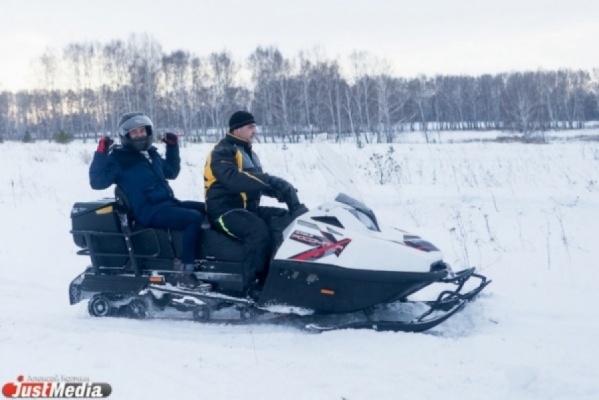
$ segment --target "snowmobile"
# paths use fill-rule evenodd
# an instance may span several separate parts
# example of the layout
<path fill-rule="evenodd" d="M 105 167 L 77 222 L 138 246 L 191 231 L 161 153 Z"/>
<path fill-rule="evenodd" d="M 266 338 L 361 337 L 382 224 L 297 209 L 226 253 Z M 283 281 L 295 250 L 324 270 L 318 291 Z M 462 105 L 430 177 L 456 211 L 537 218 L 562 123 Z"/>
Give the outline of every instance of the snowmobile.
<path fill-rule="evenodd" d="M 115 198 L 75 203 L 71 211 L 72 233 L 79 254 L 89 256 L 92 264 L 71 282 L 69 289 L 70 304 L 89 299 L 88 310 L 93 317 L 124 316 L 135 318 L 181 316 L 201 322 L 253 323 L 289 323 L 313 332 L 352 328 L 365 328 L 383 331 L 421 332 L 434 327 L 457 313 L 492 281 L 470 268 L 455 273 L 442 258 L 442 253 L 428 241 L 398 229 L 382 230 L 373 211 L 362 202 L 346 194 L 339 194 L 334 200 L 309 210 L 300 203 L 294 190 L 283 196 L 290 215 L 282 222 L 266 278 L 255 282 L 248 274 L 247 256 L 241 243 L 213 229 L 206 222 L 197 249 L 194 276 L 205 284 L 197 288 L 179 287 L 174 279 L 177 275 L 176 264 L 181 251 L 182 231 L 146 228 L 136 223 L 131 216 L 126 197 L 117 187 Z M 429 286 L 441 286 L 431 300 L 415 300 L 413 295 Z"/>

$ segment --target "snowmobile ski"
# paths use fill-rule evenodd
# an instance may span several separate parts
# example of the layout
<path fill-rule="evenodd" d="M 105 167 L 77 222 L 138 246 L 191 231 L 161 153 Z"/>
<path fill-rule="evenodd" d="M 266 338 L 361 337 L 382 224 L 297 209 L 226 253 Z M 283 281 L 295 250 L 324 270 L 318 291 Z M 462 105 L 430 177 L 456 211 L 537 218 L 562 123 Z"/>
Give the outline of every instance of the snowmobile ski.
<path fill-rule="evenodd" d="M 452 308 L 445 312 L 441 316 L 431 319 L 417 318 L 409 322 L 385 320 L 370 320 L 356 321 L 332 325 L 323 325 L 316 323 L 306 325 L 305 329 L 312 332 L 319 333 L 336 330 L 351 329 L 371 329 L 377 331 L 408 332 L 414 333 L 428 330 L 438 325 L 451 317 L 463 308 L 467 301 L 462 300 L 455 302 Z"/>

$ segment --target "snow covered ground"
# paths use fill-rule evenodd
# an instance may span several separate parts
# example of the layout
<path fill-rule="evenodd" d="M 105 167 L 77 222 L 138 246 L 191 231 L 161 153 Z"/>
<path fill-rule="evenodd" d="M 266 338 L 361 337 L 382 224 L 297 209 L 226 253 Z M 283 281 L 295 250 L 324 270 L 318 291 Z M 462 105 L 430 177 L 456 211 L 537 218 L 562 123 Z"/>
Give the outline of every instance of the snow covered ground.
<path fill-rule="evenodd" d="M 599 141 L 557 141 L 543 145 L 512 143 L 454 143 L 446 136 L 435 144 L 422 144 L 420 138 L 393 145 L 369 145 L 360 149 L 353 144 L 328 144 L 351 167 L 363 199 L 377 214 L 380 221 L 422 235 L 444 251 L 446 261 L 458 268 L 474 265 L 493 281 L 482 296 L 452 319 L 425 333 L 413 334 L 347 330 L 314 335 L 283 326 L 202 325 L 191 321 L 103 319 L 89 317 L 85 304 L 68 305 L 67 284 L 89 263 L 79 255 L 69 233 L 71 204 L 111 196 L 113 191 L 92 191 L 86 175 L 95 144 L 77 142 L 65 145 L 42 142 L 28 144 L 4 142 L 0 147 L 0 385 L 16 381 L 17 377 L 82 377 L 112 385 L 112 399 L 471 399 L 599 399 L 599 266 Z M 319 149 L 328 147 L 322 143 L 289 145 L 270 144 L 255 145 L 267 172 L 287 178 L 298 187 L 300 197 L 310 208 L 334 197 L 334 185 L 318 166 Z M 203 200 L 203 163 L 212 144 L 194 144 L 182 148 L 183 170 L 173 186 L 179 198 Z"/>

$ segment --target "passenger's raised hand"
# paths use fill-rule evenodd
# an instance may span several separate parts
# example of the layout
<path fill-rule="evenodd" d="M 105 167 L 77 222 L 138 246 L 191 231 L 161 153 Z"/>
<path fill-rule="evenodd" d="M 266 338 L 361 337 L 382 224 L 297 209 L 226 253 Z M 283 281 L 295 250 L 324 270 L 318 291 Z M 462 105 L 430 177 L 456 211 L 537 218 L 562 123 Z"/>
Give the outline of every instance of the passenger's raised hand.
<path fill-rule="evenodd" d="M 106 136 L 105 136 L 100 139 L 97 149 L 98 152 L 101 153 L 107 154 L 109 152 L 110 148 L 110 147 L 114 142 L 110 137 Z"/>
<path fill-rule="evenodd" d="M 163 142 L 170 146 L 174 146 L 178 144 L 178 136 L 176 133 L 168 132 L 167 132 L 162 139 L 162 143 Z"/>

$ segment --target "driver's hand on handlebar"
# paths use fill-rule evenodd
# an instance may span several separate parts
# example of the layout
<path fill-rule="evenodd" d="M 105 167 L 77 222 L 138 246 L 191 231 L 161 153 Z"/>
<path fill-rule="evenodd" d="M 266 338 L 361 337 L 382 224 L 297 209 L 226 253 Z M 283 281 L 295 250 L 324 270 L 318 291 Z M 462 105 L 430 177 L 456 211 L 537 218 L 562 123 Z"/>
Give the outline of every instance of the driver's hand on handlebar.
<path fill-rule="evenodd" d="M 294 208 L 289 210 L 290 213 L 296 217 L 309 211 L 307 207 L 302 203 L 298 203 Z"/>
<path fill-rule="evenodd" d="M 297 191 L 290 183 L 283 179 L 275 176 L 270 176 L 269 183 L 269 185 L 273 187 L 275 193 L 279 192 L 284 193 L 288 192 L 292 190 Z M 277 199 L 279 199 L 279 195 L 277 194 Z"/>
<path fill-rule="evenodd" d="M 288 195 L 289 191 L 285 191 L 275 190 L 274 195 L 275 193 L 275 198 L 280 202 L 282 203 L 287 202 Z"/>

